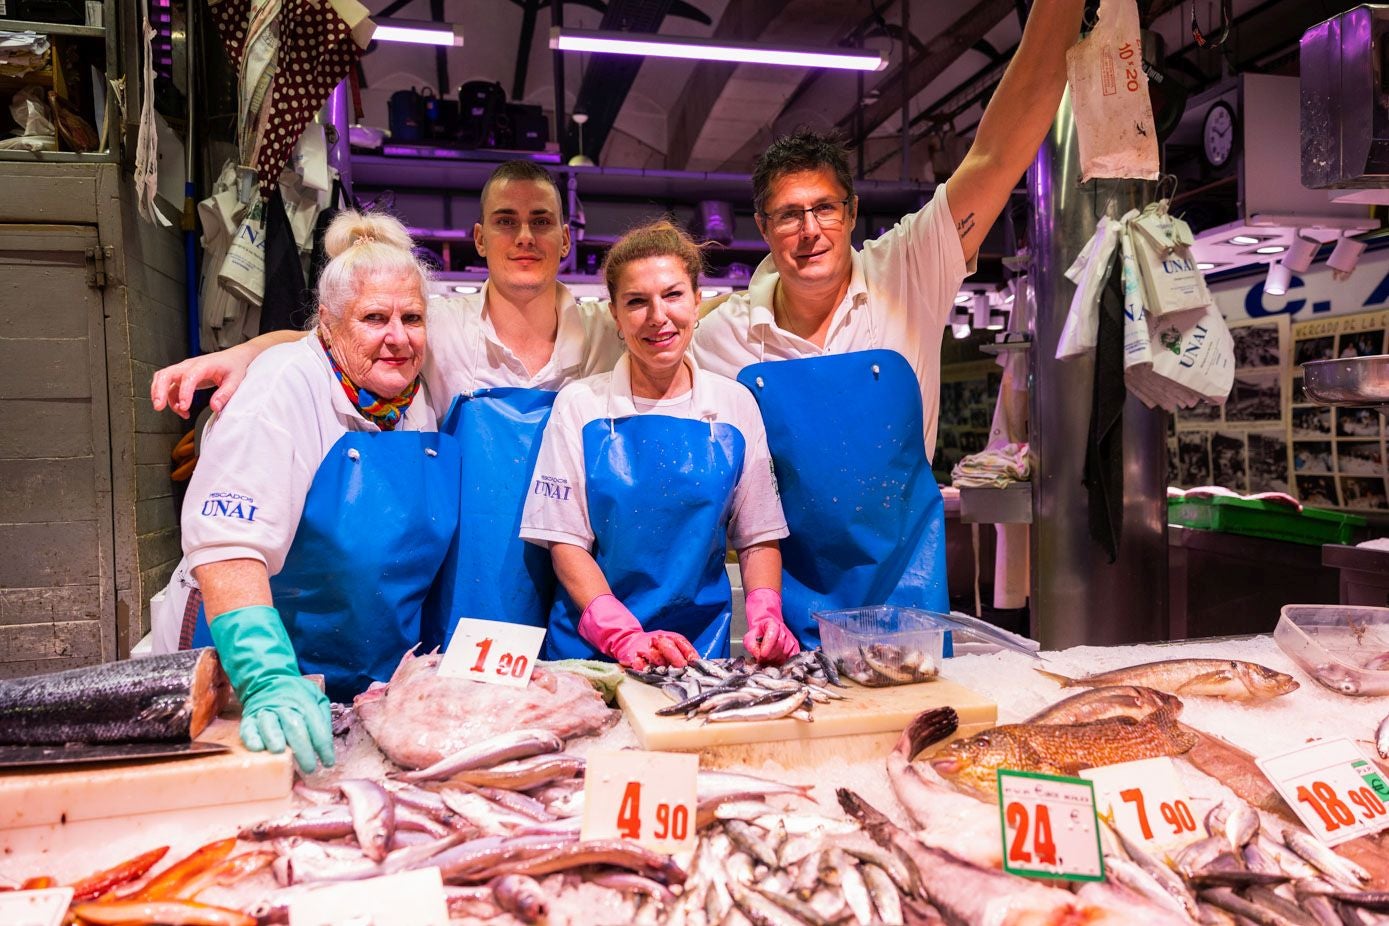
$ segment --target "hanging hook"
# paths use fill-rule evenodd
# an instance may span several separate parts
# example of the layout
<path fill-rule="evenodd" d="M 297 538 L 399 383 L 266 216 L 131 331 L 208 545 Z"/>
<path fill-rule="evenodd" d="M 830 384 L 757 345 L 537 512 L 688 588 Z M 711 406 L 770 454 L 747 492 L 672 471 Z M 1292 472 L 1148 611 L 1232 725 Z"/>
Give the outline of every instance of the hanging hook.
<path fill-rule="evenodd" d="M 1171 173 L 1161 174 L 1158 180 L 1155 191 L 1155 196 L 1159 202 L 1167 201 L 1169 202 L 1175 197 L 1179 183 L 1177 176 Z M 1165 197 L 1163 194 L 1164 188 L 1170 185 L 1170 190 Z"/>
<path fill-rule="evenodd" d="M 1193 0 L 1190 25 L 1192 36 L 1199 47 L 1212 49 L 1221 47 L 1229 38 L 1232 17 L 1231 0 L 1218 0 L 1221 20 L 1221 26 L 1220 31 L 1211 36 L 1204 34 L 1198 24 L 1196 13 L 1197 0 Z"/>

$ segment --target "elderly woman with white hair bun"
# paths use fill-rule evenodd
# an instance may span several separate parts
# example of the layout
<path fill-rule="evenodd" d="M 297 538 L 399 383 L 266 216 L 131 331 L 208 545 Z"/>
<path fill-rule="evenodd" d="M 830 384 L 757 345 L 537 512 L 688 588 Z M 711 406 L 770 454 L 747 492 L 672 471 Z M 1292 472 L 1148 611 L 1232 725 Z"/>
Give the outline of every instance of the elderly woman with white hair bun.
<path fill-rule="evenodd" d="M 232 401 L 208 425 L 182 514 L 184 558 L 169 591 L 195 583 L 202 597 L 191 596 L 172 626 L 155 627 L 156 649 L 214 644 L 243 706 L 241 738 L 251 750 L 291 748 L 304 771 L 334 763 L 328 698 L 345 702 L 377 680 L 386 680 L 403 653 L 419 643 L 421 604 L 449 546 L 458 519 L 459 453 L 453 438 L 440 434 L 419 374 L 426 350 L 427 271 L 413 257 L 411 239 L 399 222 L 389 216 L 348 212 L 337 216 L 325 237 L 330 260 L 320 278 L 314 336 L 266 350 L 255 362 Z M 305 675 L 323 675 L 326 695 Z"/>

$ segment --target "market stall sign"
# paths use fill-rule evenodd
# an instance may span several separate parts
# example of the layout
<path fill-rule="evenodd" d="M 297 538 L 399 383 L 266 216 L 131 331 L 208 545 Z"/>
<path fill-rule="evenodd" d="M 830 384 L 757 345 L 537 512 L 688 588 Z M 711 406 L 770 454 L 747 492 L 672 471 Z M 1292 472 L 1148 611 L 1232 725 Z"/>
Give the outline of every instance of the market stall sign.
<path fill-rule="evenodd" d="M 1094 784 L 1084 779 L 1000 769 L 997 776 L 1003 839 L 1003 868 L 1009 873 L 1031 877 L 1085 881 L 1100 881 L 1105 877 L 1100 843 Z"/>
<path fill-rule="evenodd" d="M 1167 849 L 1186 844 L 1199 835 L 1199 827 L 1174 762 L 1170 757 L 1156 757 L 1083 770 L 1080 775 L 1094 784 L 1098 807 L 1106 817 L 1112 816 L 1114 824 L 1129 840 L 1148 844 L 1157 849 Z"/>
<path fill-rule="evenodd" d="M 581 835 L 582 840 L 622 838 L 632 840 L 654 851 L 665 853 L 692 851 L 696 845 L 698 755 L 690 754 L 623 750 L 619 751 L 595 751 L 589 754 L 585 770 L 584 807 Z"/>
<path fill-rule="evenodd" d="M 60 926 L 64 921 L 74 894 L 73 887 L 59 887 L 46 889 L 0 892 L 0 922 L 10 926 Z"/>
<path fill-rule="evenodd" d="M 525 687 L 528 683 L 545 636 L 545 628 L 503 622 L 463 618 L 458 623 L 439 665 L 438 675 L 448 677 L 456 677 L 511 687 Z"/>
<path fill-rule="evenodd" d="M 447 926 L 450 918 L 439 868 L 431 867 L 382 877 L 322 886 L 294 897 L 288 907 L 290 926 Z"/>
<path fill-rule="evenodd" d="M 1257 759 L 1257 764 L 1303 823 L 1316 837 L 1331 847 L 1389 827 L 1389 787 L 1359 747 L 1347 737 L 1314 742 L 1277 756 Z"/>

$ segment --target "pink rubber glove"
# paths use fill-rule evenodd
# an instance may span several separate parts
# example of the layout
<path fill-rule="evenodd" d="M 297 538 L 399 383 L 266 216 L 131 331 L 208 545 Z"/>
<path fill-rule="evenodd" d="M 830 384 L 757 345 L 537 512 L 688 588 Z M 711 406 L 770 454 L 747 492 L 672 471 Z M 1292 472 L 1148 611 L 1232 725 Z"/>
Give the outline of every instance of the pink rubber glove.
<path fill-rule="evenodd" d="M 746 595 L 746 616 L 749 630 L 743 638 L 744 648 L 760 663 L 780 664 L 801 650 L 795 636 L 783 622 L 781 593 L 769 588 L 763 587 L 749 591 Z"/>
<path fill-rule="evenodd" d="M 596 597 L 584 611 L 578 626 L 579 634 L 594 647 L 623 665 L 641 671 L 653 665 L 683 668 L 699 654 L 683 635 L 668 631 L 644 631 L 636 618 L 615 596 L 609 594 Z"/>

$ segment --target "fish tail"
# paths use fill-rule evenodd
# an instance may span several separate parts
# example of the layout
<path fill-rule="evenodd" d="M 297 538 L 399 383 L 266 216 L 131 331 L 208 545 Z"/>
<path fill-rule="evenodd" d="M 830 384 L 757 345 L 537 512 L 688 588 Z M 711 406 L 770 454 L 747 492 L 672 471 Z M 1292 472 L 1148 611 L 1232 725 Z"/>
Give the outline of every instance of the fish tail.
<path fill-rule="evenodd" d="M 1052 680 L 1064 688 L 1072 687 L 1076 685 L 1076 680 L 1070 677 L 1038 668 L 1034 667 L 1034 671 Z"/>
<path fill-rule="evenodd" d="M 958 728 L 958 715 L 954 709 L 948 706 L 925 711 L 915 717 L 904 731 L 895 750 L 905 754 L 905 758 L 909 761 L 930 745 L 945 739 L 954 733 Z"/>

